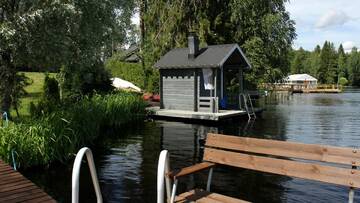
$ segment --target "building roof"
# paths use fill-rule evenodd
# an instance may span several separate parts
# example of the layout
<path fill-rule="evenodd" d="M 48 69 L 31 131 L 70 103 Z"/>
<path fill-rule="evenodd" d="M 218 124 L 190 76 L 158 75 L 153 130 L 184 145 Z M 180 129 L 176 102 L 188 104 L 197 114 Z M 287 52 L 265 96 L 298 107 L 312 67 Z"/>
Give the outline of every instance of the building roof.
<path fill-rule="evenodd" d="M 285 78 L 285 81 L 317 81 L 317 79 L 310 75 L 306 74 L 292 74 L 294 75 L 290 75 Z"/>
<path fill-rule="evenodd" d="M 122 54 L 121 55 L 121 61 L 127 62 L 131 62 L 136 63 L 140 61 L 139 52 L 139 47 L 136 45 L 131 45 L 128 49 L 124 50 Z"/>
<path fill-rule="evenodd" d="M 245 62 L 246 67 L 251 68 L 251 65 L 239 46 L 236 44 L 224 44 L 220 45 L 212 45 L 205 48 L 201 48 L 198 55 L 193 59 L 189 59 L 188 54 L 190 49 L 186 48 L 176 48 L 170 51 L 163 56 L 154 66 L 155 68 L 162 69 L 168 69 L 199 68 L 217 68 L 221 67 L 234 52 L 238 50 L 241 56 L 241 60 Z"/>

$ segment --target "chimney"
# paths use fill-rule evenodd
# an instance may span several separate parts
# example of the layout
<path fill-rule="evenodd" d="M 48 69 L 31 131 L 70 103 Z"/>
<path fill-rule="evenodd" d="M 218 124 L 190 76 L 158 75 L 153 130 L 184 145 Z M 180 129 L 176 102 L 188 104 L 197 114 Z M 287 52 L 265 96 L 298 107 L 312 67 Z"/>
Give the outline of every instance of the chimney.
<path fill-rule="evenodd" d="M 191 32 L 189 33 L 188 42 L 188 46 L 189 50 L 188 57 L 190 59 L 195 59 L 199 52 L 199 40 L 196 34 L 197 33 Z"/>

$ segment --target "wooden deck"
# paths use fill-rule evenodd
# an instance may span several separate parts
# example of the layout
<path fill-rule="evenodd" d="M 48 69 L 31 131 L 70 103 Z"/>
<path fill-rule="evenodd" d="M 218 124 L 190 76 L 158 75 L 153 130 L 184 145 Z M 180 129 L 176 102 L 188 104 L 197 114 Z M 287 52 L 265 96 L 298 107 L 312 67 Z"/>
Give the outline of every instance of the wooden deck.
<path fill-rule="evenodd" d="M 325 84 L 313 86 L 311 86 L 304 84 L 265 84 L 263 85 L 265 89 L 276 91 L 287 91 L 291 93 L 341 93 L 343 89 L 344 88 L 340 85 L 331 84 L 329 85 Z"/>
<path fill-rule="evenodd" d="M 160 109 L 160 107 L 150 107 L 146 109 L 152 113 L 149 115 L 155 119 L 163 119 L 165 120 L 170 118 L 175 119 L 197 120 L 208 121 L 213 121 L 217 122 L 218 121 L 237 117 L 248 116 L 246 111 L 242 110 L 221 110 L 217 113 L 203 112 L 198 112 L 190 111 L 178 110 Z M 254 108 L 255 113 L 261 113 L 264 109 L 260 108 Z"/>
<path fill-rule="evenodd" d="M 55 203 L 56 201 L 33 183 L 27 179 L 22 175 L 18 172 L 13 170 L 10 166 L 6 164 L 0 159 L 0 202 L 13 203 L 18 202 L 39 203 L 37 202 L 47 203 L 52 202 L 50 203 Z"/>

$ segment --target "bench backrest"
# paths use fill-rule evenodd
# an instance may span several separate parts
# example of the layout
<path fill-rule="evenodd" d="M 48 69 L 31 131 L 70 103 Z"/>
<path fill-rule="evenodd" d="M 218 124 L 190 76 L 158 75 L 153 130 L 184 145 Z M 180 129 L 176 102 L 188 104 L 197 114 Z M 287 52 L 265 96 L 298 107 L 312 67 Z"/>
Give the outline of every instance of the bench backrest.
<path fill-rule="evenodd" d="M 208 133 L 206 142 L 203 161 L 207 161 L 220 164 L 266 172 L 319 181 L 352 187 L 356 188 L 360 188 L 360 171 L 355 168 L 360 165 L 360 150 L 354 149 L 319 145 L 261 139 L 214 134 Z M 335 163 L 330 166 L 323 163 Z M 290 158 L 302 159 L 300 160 L 291 160 Z M 317 161 L 317 163 L 311 162 L 308 161 Z"/>

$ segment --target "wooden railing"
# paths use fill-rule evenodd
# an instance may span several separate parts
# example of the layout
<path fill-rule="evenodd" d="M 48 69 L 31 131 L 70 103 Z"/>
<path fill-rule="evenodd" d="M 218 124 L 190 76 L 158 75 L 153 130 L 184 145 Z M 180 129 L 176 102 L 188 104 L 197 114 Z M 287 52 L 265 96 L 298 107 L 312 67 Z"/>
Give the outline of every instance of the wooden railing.
<path fill-rule="evenodd" d="M 198 104 L 198 111 L 203 112 L 207 112 L 218 113 L 218 97 L 199 97 Z"/>
<path fill-rule="evenodd" d="M 280 91 L 295 91 L 299 90 L 310 91 L 323 90 L 327 90 L 332 91 L 330 90 L 338 91 L 342 91 L 343 88 L 342 85 L 332 84 L 284 84 L 280 83 L 276 84 L 272 83 L 265 83 L 258 86 L 260 87 L 260 88 L 269 90 Z"/>

